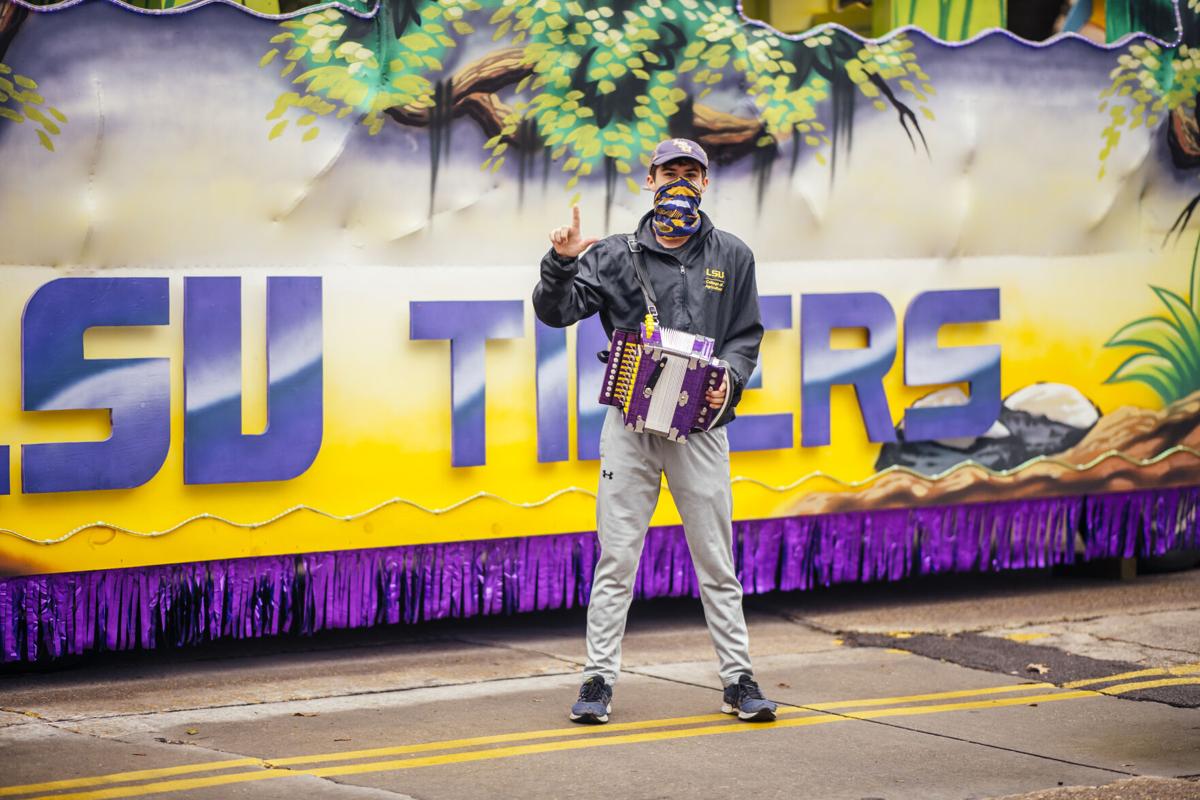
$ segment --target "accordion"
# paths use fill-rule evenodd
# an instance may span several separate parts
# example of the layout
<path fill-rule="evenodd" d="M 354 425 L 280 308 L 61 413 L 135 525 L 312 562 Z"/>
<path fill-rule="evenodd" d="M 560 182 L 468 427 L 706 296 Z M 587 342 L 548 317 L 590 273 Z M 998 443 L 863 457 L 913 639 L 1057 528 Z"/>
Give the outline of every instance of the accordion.
<path fill-rule="evenodd" d="M 639 332 L 615 330 L 613 334 L 599 401 L 621 409 L 626 428 L 663 436 L 675 442 L 685 442 L 688 434 L 695 429 L 709 430 L 726 409 L 732 392 L 727 393 L 725 403 L 719 410 L 710 408 L 705 398 L 706 391 L 719 389 L 727 371 L 713 355 L 714 339 L 657 326 L 649 318 Z"/>

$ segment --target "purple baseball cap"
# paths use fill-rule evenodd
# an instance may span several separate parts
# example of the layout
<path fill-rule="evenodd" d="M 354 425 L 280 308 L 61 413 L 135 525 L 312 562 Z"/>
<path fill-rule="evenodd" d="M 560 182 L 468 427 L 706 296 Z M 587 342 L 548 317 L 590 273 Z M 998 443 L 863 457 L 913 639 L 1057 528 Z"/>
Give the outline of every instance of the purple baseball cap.
<path fill-rule="evenodd" d="M 706 170 L 708 167 L 708 157 L 703 148 L 696 141 L 680 138 L 671 138 L 663 141 L 656 146 L 650 163 L 653 167 L 680 158 L 686 158 L 698 161 Z"/>

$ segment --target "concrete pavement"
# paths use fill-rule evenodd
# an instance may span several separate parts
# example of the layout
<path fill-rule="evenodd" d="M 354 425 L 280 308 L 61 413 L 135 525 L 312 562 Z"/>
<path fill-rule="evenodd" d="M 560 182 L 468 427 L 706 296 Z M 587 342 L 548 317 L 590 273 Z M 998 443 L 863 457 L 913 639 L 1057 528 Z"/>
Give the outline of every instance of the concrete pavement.
<path fill-rule="evenodd" d="M 583 657 L 581 612 L 465 621 L 270 642 L 248 642 L 170 654 L 112 657 L 56 672 L 0 674 L 0 797 L 310 798 L 657 798 L 738 796 L 804 798 L 989 798 L 1035 792 L 1037 798 L 1200 798 L 1200 734 L 1200 570 L 1119 581 L 1049 576 L 1047 572 L 960 576 L 751 598 L 747 604 L 757 676 L 768 694 L 788 706 L 774 725 L 745 725 L 716 713 L 721 697 L 698 600 L 635 604 L 625 645 L 626 664 L 609 726 L 579 727 L 565 721 Z"/>

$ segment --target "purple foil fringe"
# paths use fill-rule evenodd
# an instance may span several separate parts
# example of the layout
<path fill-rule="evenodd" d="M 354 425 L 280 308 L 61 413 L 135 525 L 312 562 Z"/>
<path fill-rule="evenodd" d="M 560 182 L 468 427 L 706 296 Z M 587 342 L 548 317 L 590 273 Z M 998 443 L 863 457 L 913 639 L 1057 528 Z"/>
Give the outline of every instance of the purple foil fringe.
<path fill-rule="evenodd" d="M 584 606 L 588 600 L 598 548 L 594 532 L 251 558 L 0 579 L 0 662 L 38 662 L 96 652 L 183 646 L 224 639 L 242 639 L 283 634 Z M 911 575 L 1040 567 L 1075 562 L 1077 533 L 1083 537 L 1085 559 L 1160 555 L 1172 550 L 1200 546 L 1196 515 L 1200 486 L 1069 498 L 1051 498 L 933 508 L 869 511 L 735 523 L 735 561 L 746 594 L 799 590 L 845 582 L 895 580 Z M 698 587 L 681 526 L 650 529 L 633 591 L 637 598 L 698 595 Z"/>

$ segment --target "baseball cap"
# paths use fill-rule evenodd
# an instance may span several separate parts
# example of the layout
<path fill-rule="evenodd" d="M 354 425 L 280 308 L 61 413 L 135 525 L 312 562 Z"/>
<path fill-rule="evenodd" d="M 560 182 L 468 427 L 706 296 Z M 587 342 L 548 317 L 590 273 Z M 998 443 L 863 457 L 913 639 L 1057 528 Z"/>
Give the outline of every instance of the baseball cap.
<path fill-rule="evenodd" d="M 650 162 L 650 166 L 657 166 L 678 158 L 687 158 L 697 161 L 706 169 L 708 168 L 708 157 L 703 148 L 696 141 L 680 138 L 673 138 L 662 141 L 656 146 Z"/>

